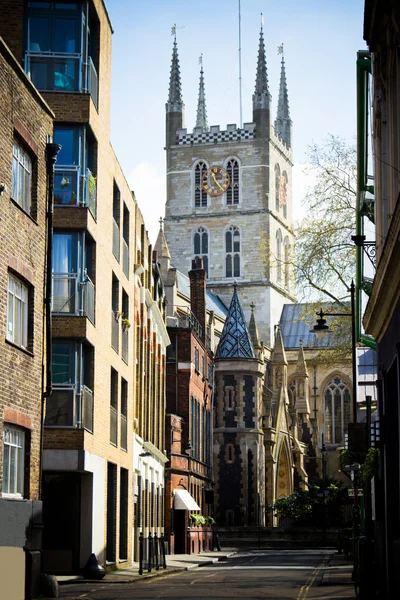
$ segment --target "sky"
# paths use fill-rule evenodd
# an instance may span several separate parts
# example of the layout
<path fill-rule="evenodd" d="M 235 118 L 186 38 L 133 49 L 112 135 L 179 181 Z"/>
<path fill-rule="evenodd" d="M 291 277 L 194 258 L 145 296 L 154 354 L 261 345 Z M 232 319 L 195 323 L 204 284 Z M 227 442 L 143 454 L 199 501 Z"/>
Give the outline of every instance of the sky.
<path fill-rule="evenodd" d="M 221 125 L 221 131 L 229 123 L 240 124 L 239 73 L 239 0 L 105 0 L 113 28 L 111 141 L 122 168 L 142 211 L 151 241 L 155 244 L 160 216 L 164 215 L 165 193 L 165 104 L 167 100 L 173 41 L 170 30 L 175 23 L 181 72 L 183 102 L 185 106 L 185 125 L 190 132 L 195 124 L 199 82 L 199 55 L 203 56 L 208 125 Z M 271 118 L 275 120 L 281 63 L 276 49 L 283 42 L 291 118 L 293 122 L 293 201 L 295 217 L 301 218 L 303 198 L 307 189 L 313 182 L 302 173 L 307 162 L 307 148 L 314 143 L 321 144 L 331 133 L 353 143 L 356 133 L 356 52 L 366 48 L 362 33 L 364 0 L 241 0 L 241 41 L 243 122 L 252 122 L 252 106 L 262 12 L 269 85 L 272 96 Z"/>

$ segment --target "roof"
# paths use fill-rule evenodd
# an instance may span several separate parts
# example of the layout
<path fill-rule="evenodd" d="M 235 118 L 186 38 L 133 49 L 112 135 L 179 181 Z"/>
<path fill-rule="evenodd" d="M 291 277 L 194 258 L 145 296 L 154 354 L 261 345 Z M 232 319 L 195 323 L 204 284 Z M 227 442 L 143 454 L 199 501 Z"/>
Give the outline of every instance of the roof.
<path fill-rule="evenodd" d="M 215 315 L 223 319 L 225 319 L 228 313 L 228 309 L 222 300 L 215 294 L 209 290 L 206 290 L 206 307 L 208 311 L 213 311 Z M 189 277 L 185 275 L 181 272 L 177 271 L 177 280 L 178 292 L 184 295 L 190 300 L 190 282 Z"/>
<path fill-rule="evenodd" d="M 216 358 L 255 358 L 255 356 L 249 332 L 247 328 L 246 324 L 237 293 L 237 287 L 235 283 L 234 291 L 229 310 L 224 326 L 221 337 L 216 353 Z"/>
<path fill-rule="evenodd" d="M 299 348 L 301 339 L 304 347 L 329 347 L 331 344 L 331 335 L 328 333 L 323 339 L 318 339 L 316 335 L 310 331 L 313 326 L 307 317 L 304 321 L 304 312 L 309 305 L 306 303 L 300 303 L 296 304 L 284 304 L 280 320 L 280 327 L 284 345 L 286 349 L 295 348 Z M 332 309 L 332 303 L 320 303 L 322 310 L 331 311 L 336 309 Z M 326 317 L 327 324 L 329 325 L 330 318 Z M 315 324 L 317 318 L 315 314 Z"/>

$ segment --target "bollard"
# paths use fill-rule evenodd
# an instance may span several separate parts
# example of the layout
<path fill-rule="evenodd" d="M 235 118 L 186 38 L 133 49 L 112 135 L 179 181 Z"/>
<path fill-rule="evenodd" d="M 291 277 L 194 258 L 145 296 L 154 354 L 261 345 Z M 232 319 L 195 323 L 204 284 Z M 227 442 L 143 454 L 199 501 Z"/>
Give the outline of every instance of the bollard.
<path fill-rule="evenodd" d="M 139 539 L 139 575 L 142 575 L 143 573 L 143 536 L 142 532 L 140 532 Z"/>
<path fill-rule="evenodd" d="M 148 538 L 149 543 L 148 558 L 148 570 L 149 574 L 152 570 L 153 562 L 153 538 L 150 532 Z"/>
<path fill-rule="evenodd" d="M 161 552 L 160 561 L 161 565 L 164 569 L 167 567 L 166 563 L 165 546 L 165 542 L 164 538 L 163 533 L 161 533 L 160 542 L 160 548 Z"/>
<path fill-rule="evenodd" d="M 158 572 L 159 568 L 159 540 L 156 532 L 154 535 L 154 554 L 155 564 L 155 568 Z"/>

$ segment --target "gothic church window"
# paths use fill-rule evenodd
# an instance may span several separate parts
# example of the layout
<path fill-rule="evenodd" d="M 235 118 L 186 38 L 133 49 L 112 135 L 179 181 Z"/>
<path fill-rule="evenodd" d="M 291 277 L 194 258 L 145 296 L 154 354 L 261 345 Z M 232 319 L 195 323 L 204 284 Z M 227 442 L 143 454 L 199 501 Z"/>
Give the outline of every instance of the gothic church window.
<path fill-rule="evenodd" d="M 276 243 L 277 265 L 277 281 L 280 282 L 282 281 L 282 234 L 280 230 L 279 229 L 276 235 Z"/>
<path fill-rule="evenodd" d="M 290 288 L 290 267 L 289 263 L 290 257 L 290 244 L 289 239 L 286 235 L 284 242 L 284 283 L 286 288 Z"/>
<path fill-rule="evenodd" d="M 207 207 L 208 203 L 207 194 L 202 188 L 202 178 L 208 167 L 204 161 L 199 161 L 195 164 L 194 171 L 194 204 L 196 208 Z"/>
<path fill-rule="evenodd" d="M 279 212 L 280 204 L 280 177 L 281 175 L 280 168 L 278 164 L 276 164 L 275 167 L 275 195 L 276 211 Z"/>
<path fill-rule="evenodd" d="M 193 240 L 193 254 L 195 260 L 199 258 L 203 259 L 203 266 L 205 270 L 208 278 L 209 273 L 208 266 L 208 234 L 207 230 L 203 227 L 199 227 L 194 233 Z"/>
<path fill-rule="evenodd" d="M 283 173 L 280 179 L 280 204 L 283 208 L 283 214 L 284 218 L 287 218 L 287 195 L 288 189 L 287 191 L 288 183 L 288 177 L 286 171 L 283 171 Z"/>
<path fill-rule="evenodd" d="M 227 161 L 226 165 L 226 169 L 229 174 L 230 180 L 230 185 L 226 192 L 226 205 L 239 205 L 239 190 L 240 192 L 239 183 L 239 165 L 238 160 L 232 158 Z"/>
<path fill-rule="evenodd" d="M 226 277 L 240 277 L 240 249 L 240 232 L 238 227 L 234 226 L 230 226 L 227 230 L 225 234 L 226 267 Z"/>
<path fill-rule="evenodd" d="M 348 386 L 340 377 L 336 376 L 327 385 L 324 394 L 324 418 L 325 440 L 326 444 L 341 444 L 344 440 L 344 435 L 351 417 L 351 411 L 350 394 Z"/>

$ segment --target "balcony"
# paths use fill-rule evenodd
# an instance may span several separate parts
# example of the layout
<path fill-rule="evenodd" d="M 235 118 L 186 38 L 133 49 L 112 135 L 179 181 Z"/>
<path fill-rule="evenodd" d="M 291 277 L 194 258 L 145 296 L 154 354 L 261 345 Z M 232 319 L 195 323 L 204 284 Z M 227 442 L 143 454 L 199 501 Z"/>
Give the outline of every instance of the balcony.
<path fill-rule="evenodd" d="M 119 323 L 120 313 L 117 311 L 112 310 L 111 321 L 112 319 L 111 328 L 111 345 L 114 350 L 118 353 L 119 353 L 119 330 L 120 328 Z"/>
<path fill-rule="evenodd" d="M 120 419 L 120 446 L 122 450 L 127 450 L 127 420 L 126 416 L 125 416 L 121 414 Z"/>
<path fill-rule="evenodd" d="M 58 315 L 63 314 L 87 317 L 94 324 L 95 322 L 95 288 L 93 283 L 87 275 L 83 281 L 79 280 L 78 274 L 74 273 L 53 273 L 52 308 L 53 315 Z"/>
<path fill-rule="evenodd" d="M 120 230 L 117 222 L 116 222 L 114 218 L 113 219 L 113 231 L 112 246 L 112 250 L 114 255 L 118 262 L 120 261 Z"/>
<path fill-rule="evenodd" d="M 122 358 L 126 364 L 128 364 L 129 350 L 129 338 L 128 329 L 123 327 L 122 332 L 122 352 L 121 354 Z"/>
<path fill-rule="evenodd" d="M 54 385 L 52 395 L 47 399 L 46 408 L 45 427 L 61 427 L 81 429 L 85 429 L 92 433 L 93 431 L 93 392 L 87 387 L 83 385 L 78 393 L 78 387 L 74 384 L 68 384 L 64 385 Z"/>
<path fill-rule="evenodd" d="M 122 239 L 122 247 L 123 251 L 122 256 L 122 265 L 123 271 L 127 278 L 129 278 L 129 247 L 125 239 Z"/>
<path fill-rule="evenodd" d="M 25 55 L 25 71 L 34 84 L 37 89 L 41 91 L 60 92 L 74 92 L 89 93 L 96 108 L 98 108 L 98 76 L 91 57 L 86 64 L 81 54 L 77 53 L 63 53 L 35 51 L 28 51 Z"/>
<path fill-rule="evenodd" d="M 97 208 L 97 194 L 96 179 L 88 168 L 83 176 L 79 166 L 66 166 L 58 165 L 55 167 L 54 188 L 54 204 L 57 206 L 72 206 L 87 207 L 90 211 L 93 217 L 96 218 Z"/>
<path fill-rule="evenodd" d="M 116 408 L 114 408 L 111 404 L 110 407 L 110 443 L 116 446 L 117 446 L 118 421 L 118 414 Z"/>

